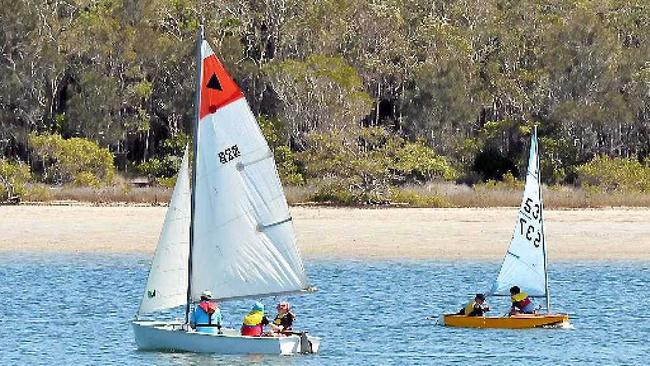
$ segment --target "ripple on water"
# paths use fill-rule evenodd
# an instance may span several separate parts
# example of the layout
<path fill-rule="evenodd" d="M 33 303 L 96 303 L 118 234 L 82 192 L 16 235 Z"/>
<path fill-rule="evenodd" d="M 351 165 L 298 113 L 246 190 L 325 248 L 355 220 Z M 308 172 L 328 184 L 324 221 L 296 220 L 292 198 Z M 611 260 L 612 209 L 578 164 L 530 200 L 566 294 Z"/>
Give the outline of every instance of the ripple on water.
<path fill-rule="evenodd" d="M 150 352 L 140 352 L 135 349 L 130 322 L 136 312 L 148 268 L 149 259 L 141 256 L 114 256 L 10 255 L 0 259 L 0 298 L 0 364 L 197 365 L 317 365 L 464 364 L 478 362 L 485 364 L 509 364 L 522 357 L 532 364 L 636 364 L 645 360 L 646 340 L 650 335 L 649 315 L 638 311 L 632 299 L 647 291 L 650 274 L 648 263 L 557 263 L 550 268 L 554 311 L 570 312 L 574 329 L 492 330 L 455 329 L 438 326 L 427 317 L 458 310 L 473 294 L 487 288 L 497 271 L 498 263 L 449 262 L 395 262 L 319 261 L 306 263 L 311 280 L 321 290 L 313 295 L 291 297 L 297 313 L 297 325 L 324 337 L 322 354 L 308 357 L 229 356 Z M 237 326 L 251 301 L 235 301 L 221 304 L 228 325 Z M 507 310 L 507 299 L 498 299 L 491 303 L 496 313 Z M 278 299 L 266 298 L 267 304 Z"/>

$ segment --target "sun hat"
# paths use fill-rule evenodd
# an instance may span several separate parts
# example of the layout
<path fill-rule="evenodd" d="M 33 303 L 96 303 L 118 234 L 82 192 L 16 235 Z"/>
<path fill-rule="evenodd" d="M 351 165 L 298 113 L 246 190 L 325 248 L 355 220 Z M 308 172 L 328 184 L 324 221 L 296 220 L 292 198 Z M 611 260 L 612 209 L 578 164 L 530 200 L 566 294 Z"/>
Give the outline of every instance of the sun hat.
<path fill-rule="evenodd" d="M 260 303 L 262 302 L 257 302 L 253 305 L 252 310 L 253 311 L 264 311 L 264 304 Z"/>

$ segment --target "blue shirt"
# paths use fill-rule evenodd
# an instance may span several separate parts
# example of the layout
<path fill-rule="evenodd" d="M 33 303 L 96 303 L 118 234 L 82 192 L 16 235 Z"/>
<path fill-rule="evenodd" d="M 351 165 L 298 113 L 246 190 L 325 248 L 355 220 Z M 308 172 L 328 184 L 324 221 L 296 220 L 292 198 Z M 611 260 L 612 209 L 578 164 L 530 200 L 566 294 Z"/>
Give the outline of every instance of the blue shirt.
<path fill-rule="evenodd" d="M 194 310 L 190 319 L 190 323 L 194 325 L 199 324 L 206 324 L 221 325 L 223 319 L 219 307 L 211 316 L 207 313 L 200 307 L 197 305 Z M 198 326 L 196 328 L 196 332 L 211 333 L 218 333 L 218 328 L 215 326 L 204 327 Z"/>

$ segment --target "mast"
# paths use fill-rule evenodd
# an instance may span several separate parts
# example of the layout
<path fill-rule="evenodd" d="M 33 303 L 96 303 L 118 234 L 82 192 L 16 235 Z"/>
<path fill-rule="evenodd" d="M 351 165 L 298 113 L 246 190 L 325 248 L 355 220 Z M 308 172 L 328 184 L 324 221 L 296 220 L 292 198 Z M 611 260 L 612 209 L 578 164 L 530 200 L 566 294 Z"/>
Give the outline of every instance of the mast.
<path fill-rule="evenodd" d="M 539 159 L 539 144 L 537 140 L 537 125 L 535 125 L 534 129 L 535 149 L 536 157 L 537 177 L 540 207 L 540 221 L 541 219 L 540 227 L 543 240 L 542 244 L 543 246 L 544 265 L 545 285 L 546 304 L 547 312 L 550 313 L 550 296 L 549 291 L 548 268 L 547 251 L 545 234 L 544 230 L 543 207 L 542 187 L 541 182 L 541 175 Z"/>
<path fill-rule="evenodd" d="M 191 188 L 191 210 L 190 219 L 189 242 L 188 271 L 187 300 L 185 312 L 185 323 L 188 324 L 189 320 L 190 305 L 192 301 L 192 251 L 194 240 L 194 223 L 195 207 L 196 181 L 198 142 L 198 127 L 200 108 L 200 94 L 202 78 L 202 54 L 201 50 L 204 37 L 204 27 L 200 24 L 198 31 L 196 57 L 196 70 L 195 111 L 195 117 L 193 123 L 193 148 L 192 165 Z"/>

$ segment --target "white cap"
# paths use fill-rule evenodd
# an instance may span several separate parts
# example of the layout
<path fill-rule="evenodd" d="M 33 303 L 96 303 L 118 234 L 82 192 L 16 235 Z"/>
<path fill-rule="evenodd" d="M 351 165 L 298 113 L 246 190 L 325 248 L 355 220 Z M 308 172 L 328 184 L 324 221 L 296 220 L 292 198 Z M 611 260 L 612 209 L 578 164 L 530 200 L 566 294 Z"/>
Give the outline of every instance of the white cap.
<path fill-rule="evenodd" d="M 203 297 L 212 298 L 212 294 L 211 291 L 207 290 L 206 290 L 202 292 L 201 297 Z"/>

